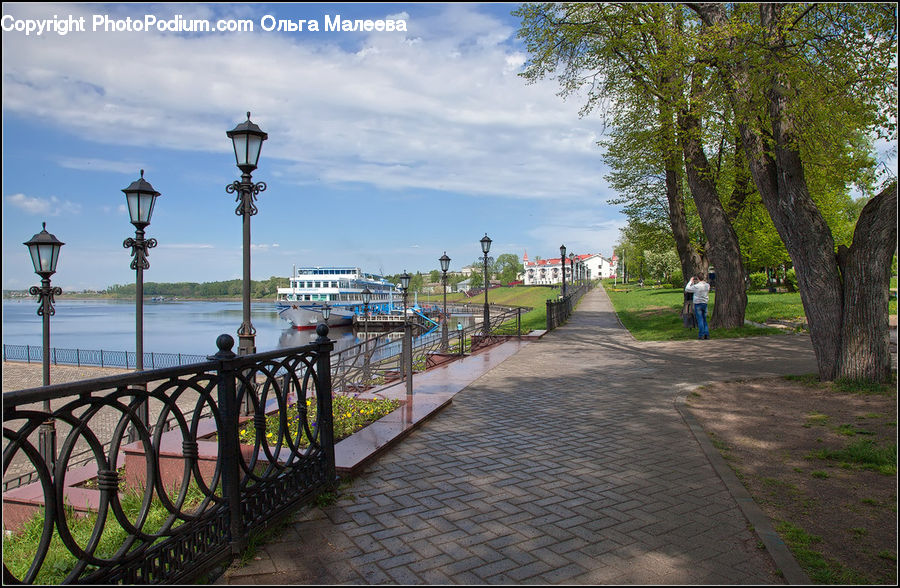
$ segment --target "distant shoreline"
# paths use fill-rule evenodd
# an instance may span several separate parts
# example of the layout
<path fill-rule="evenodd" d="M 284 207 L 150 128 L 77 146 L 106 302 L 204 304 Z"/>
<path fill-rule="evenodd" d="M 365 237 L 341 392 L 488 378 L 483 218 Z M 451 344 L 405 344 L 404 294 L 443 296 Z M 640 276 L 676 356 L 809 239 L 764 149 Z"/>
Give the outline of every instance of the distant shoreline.
<path fill-rule="evenodd" d="M 95 294 L 84 294 L 76 293 L 68 294 L 63 291 L 63 294 L 54 298 L 56 302 L 66 299 L 91 300 L 128 301 L 134 301 L 134 297 L 111 296 L 107 296 Z M 243 298 L 239 297 L 211 297 L 207 298 L 189 297 L 165 297 L 164 302 L 198 301 L 219 302 L 241 302 Z M 28 294 L 12 296 L 4 292 L 3 300 L 37 300 L 37 296 L 32 296 Z M 250 302 L 274 302 L 274 299 L 260 299 L 252 298 Z M 144 301 L 146 302 L 154 297 L 145 296 Z"/>

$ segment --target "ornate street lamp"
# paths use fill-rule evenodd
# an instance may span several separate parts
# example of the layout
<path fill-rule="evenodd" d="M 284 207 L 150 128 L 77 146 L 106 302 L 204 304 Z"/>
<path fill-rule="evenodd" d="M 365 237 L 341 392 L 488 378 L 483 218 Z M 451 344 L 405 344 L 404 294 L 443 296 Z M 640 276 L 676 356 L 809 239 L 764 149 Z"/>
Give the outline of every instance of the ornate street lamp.
<path fill-rule="evenodd" d="M 38 296 L 39 307 L 37 313 L 42 319 L 42 341 L 43 345 L 42 364 L 43 385 L 47 387 L 50 383 L 49 345 L 50 335 L 50 316 L 55 315 L 54 296 L 63 293 L 59 287 L 51 287 L 50 276 L 55 273 L 60 249 L 65 244 L 46 231 L 46 223 L 42 223 L 42 231 L 23 244 L 28 247 L 31 256 L 35 273 L 41 277 L 41 287 L 33 286 L 28 291 L 33 296 Z M 43 403 L 43 410 L 49 416 L 39 428 L 39 453 L 51 472 L 55 466 L 56 454 L 56 435 L 54 419 L 49 418 L 51 412 L 50 401 L 46 399 Z"/>
<path fill-rule="evenodd" d="M 153 239 L 145 239 L 145 228 L 149 226 L 156 199 L 160 195 L 143 176 L 145 171 L 141 170 L 141 177 L 122 190 L 126 197 L 131 222 L 135 228 L 135 237 L 126 239 L 123 244 L 124 249 L 130 248 L 133 259 L 130 265 L 131 269 L 136 271 L 136 360 L 135 367 L 136 371 L 143 371 L 143 272 L 150 267 L 147 257 L 150 249 L 157 246 L 157 241 Z M 149 409 L 147 401 L 142 401 L 137 408 L 137 415 L 140 422 L 146 426 L 149 422 Z M 136 440 L 136 431 L 132 428 L 132 440 Z"/>
<path fill-rule="evenodd" d="M 566 284 L 565 280 L 566 272 L 566 248 L 564 244 L 560 246 L 560 254 L 562 270 L 562 293 L 563 299 L 566 295 Z"/>
<path fill-rule="evenodd" d="M 369 357 L 368 350 L 369 342 L 368 335 L 369 305 L 371 301 L 372 293 L 366 286 L 361 292 L 364 308 L 365 325 L 364 346 L 364 367 L 363 382 L 368 386 L 369 376 Z"/>
<path fill-rule="evenodd" d="M 488 289 L 489 285 L 488 270 L 488 255 L 492 241 L 486 234 L 480 241 L 483 253 L 485 292 L 485 298 L 483 314 L 483 333 L 486 337 L 489 334 L 490 330 L 489 316 L 490 314 L 488 302 Z"/>
<path fill-rule="evenodd" d="M 447 322 L 448 318 L 447 311 L 447 273 L 451 259 L 445 253 L 439 258 L 442 274 L 443 296 L 443 316 L 441 337 L 441 351 L 445 353 L 447 352 L 449 347 Z"/>
<path fill-rule="evenodd" d="M 254 203 L 258 194 L 267 189 L 265 182 L 253 183 L 251 174 L 257 167 L 262 144 L 269 136 L 250 120 L 250 112 L 247 111 L 247 120 L 226 133 L 233 143 L 237 166 L 242 172 L 241 180 L 226 186 L 226 192 L 230 194 L 237 192 L 236 200 L 239 204 L 234 212 L 243 218 L 243 282 L 242 287 L 243 309 L 243 321 L 238 331 L 239 340 L 238 355 L 244 355 L 255 353 L 255 337 L 256 331 L 252 324 L 250 316 L 250 218 L 259 211 Z"/>
<path fill-rule="evenodd" d="M 406 391 L 408 396 L 412 396 L 412 360 L 411 335 L 407 317 L 407 294 L 411 278 L 409 274 L 405 271 L 400 277 L 400 289 L 402 293 L 403 301 L 403 339 L 401 359 L 403 366 L 400 373 L 406 372 Z"/>
<path fill-rule="evenodd" d="M 574 287 L 578 287 L 576 285 L 575 259 L 575 254 L 572 252 L 569 253 L 570 267 L 570 281 Z"/>
<path fill-rule="evenodd" d="M 323 317 L 323 321 L 327 326 L 327 322 L 330 316 L 331 308 L 328 304 L 327 302 L 321 307 L 321 312 Z"/>
<path fill-rule="evenodd" d="M 365 328 L 365 337 L 368 341 L 368 319 L 369 305 L 371 301 L 372 293 L 366 286 L 361 293 L 362 298 L 364 306 Z"/>

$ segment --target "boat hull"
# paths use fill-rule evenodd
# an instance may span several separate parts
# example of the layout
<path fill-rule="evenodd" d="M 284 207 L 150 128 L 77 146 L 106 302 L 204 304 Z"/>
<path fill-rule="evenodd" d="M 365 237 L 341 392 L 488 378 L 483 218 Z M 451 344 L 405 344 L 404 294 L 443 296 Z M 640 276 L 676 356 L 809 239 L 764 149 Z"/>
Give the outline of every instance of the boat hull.
<path fill-rule="evenodd" d="M 321 310 L 321 304 L 308 305 L 293 303 L 278 303 L 277 308 L 278 315 L 294 328 L 302 330 L 315 328 L 324 321 Z M 354 309 L 350 307 L 332 306 L 327 324 L 331 326 L 351 326 L 354 314 Z"/>

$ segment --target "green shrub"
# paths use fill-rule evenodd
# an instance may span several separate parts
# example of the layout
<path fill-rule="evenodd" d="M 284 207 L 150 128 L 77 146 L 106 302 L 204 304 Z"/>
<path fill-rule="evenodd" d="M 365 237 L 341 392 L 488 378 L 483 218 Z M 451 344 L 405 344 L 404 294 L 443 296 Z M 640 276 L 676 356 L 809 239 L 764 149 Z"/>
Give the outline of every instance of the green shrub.
<path fill-rule="evenodd" d="M 675 271 L 671 273 L 669 280 L 671 287 L 680 289 L 683 288 L 686 282 L 681 271 Z"/>
<path fill-rule="evenodd" d="M 768 283 L 768 275 L 764 272 L 757 272 L 749 275 L 750 283 L 750 289 L 755 290 L 760 290 L 766 288 Z"/>
<path fill-rule="evenodd" d="M 788 292 L 797 292 L 797 281 L 796 274 L 795 270 L 792 268 L 787 271 L 784 279 L 784 283 L 786 287 Z"/>

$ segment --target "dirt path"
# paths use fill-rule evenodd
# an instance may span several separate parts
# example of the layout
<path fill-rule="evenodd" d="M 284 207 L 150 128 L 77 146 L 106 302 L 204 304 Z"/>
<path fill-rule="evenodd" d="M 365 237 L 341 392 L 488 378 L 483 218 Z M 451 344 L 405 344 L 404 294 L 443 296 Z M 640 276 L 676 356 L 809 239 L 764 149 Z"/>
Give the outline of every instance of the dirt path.
<path fill-rule="evenodd" d="M 897 477 L 896 473 L 897 405 L 896 389 L 880 395 L 834 391 L 831 387 L 773 378 L 707 385 L 688 395 L 687 404 L 755 500 L 769 518 L 787 544 L 792 545 L 792 536 L 807 542 L 804 552 L 792 546 L 793 553 L 815 583 L 897 583 Z M 869 441 L 882 448 L 893 446 L 893 473 L 886 474 L 852 465 L 841 459 L 822 459 L 815 456 L 825 450 L 837 451 L 852 445 L 863 448 Z"/>

